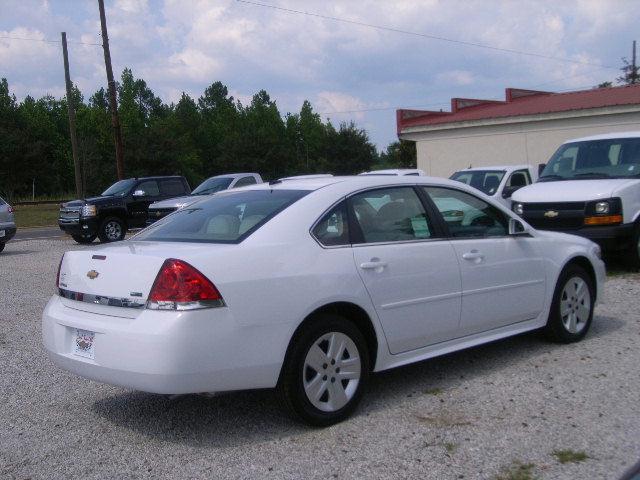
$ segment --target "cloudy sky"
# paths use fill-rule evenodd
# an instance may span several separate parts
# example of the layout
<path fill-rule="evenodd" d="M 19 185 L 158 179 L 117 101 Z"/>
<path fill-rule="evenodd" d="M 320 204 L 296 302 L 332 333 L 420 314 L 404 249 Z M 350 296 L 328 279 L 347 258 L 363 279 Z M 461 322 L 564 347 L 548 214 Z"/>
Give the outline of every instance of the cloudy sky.
<path fill-rule="evenodd" d="M 631 46 L 640 18 L 637 0 L 541 0 L 537 1 L 447 0 L 258 0 L 253 4 L 231 0 L 107 0 L 107 19 L 115 76 L 128 66 L 166 102 L 176 101 L 183 90 L 197 99 L 208 84 L 220 79 L 245 104 L 257 90 L 266 89 L 284 113 L 298 111 L 304 99 L 309 99 L 316 110 L 336 123 L 352 120 L 369 131 L 373 141 L 382 148 L 395 139 L 395 107 L 448 109 L 450 96 L 502 99 L 505 86 L 559 91 L 589 87 L 618 76 L 622 56 L 630 57 Z M 59 32 L 67 31 L 70 46 L 71 75 L 86 97 L 106 83 L 102 52 L 101 41 L 97 0 L 0 0 L 0 77 L 7 77 L 11 91 L 18 96 L 65 95 Z M 322 16 L 402 30 L 409 34 L 328 19 Z M 282 9 L 300 10 L 318 16 L 289 12 Z M 527 55 L 506 52 L 501 49 L 537 54 Z M 496 47 L 482 49 L 468 43 Z M 281 7 L 274 9 L 256 3 Z"/>

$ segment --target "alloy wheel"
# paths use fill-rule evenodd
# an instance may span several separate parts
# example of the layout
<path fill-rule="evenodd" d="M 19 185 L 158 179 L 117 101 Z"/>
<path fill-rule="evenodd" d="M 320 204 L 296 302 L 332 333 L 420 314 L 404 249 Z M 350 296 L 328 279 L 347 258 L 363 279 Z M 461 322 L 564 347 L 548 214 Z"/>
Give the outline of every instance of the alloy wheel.
<path fill-rule="evenodd" d="M 109 241 L 115 241 L 120 239 L 122 234 L 122 228 L 118 221 L 109 221 L 104 227 L 105 234 Z"/>
<path fill-rule="evenodd" d="M 306 396 L 313 406 L 324 412 L 335 412 L 346 406 L 356 393 L 361 375 L 361 358 L 355 343 L 350 337 L 341 332 L 328 332 L 313 342 L 306 355 L 303 367 L 303 385 Z"/>
<path fill-rule="evenodd" d="M 591 311 L 591 296 L 588 285 L 582 278 L 576 276 L 570 278 L 566 283 L 563 289 L 560 304 L 560 313 L 564 327 L 569 332 L 574 334 L 582 331 L 585 327 L 589 319 Z"/>

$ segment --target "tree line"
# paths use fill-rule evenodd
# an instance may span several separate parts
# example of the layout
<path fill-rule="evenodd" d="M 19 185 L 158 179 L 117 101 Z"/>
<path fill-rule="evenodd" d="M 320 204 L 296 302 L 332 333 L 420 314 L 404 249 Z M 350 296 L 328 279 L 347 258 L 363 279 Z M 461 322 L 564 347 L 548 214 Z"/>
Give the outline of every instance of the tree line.
<path fill-rule="evenodd" d="M 177 103 L 166 104 L 149 88 L 143 79 L 135 78 L 130 69 L 124 69 L 117 87 L 120 119 L 124 141 L 126 177 L 179 174 L 186 176 L 192 187 L 210 176 L 232 172 L 258 172 L 268 179 L 299 174 L 316 173 L 351 174 L 375 168 L 415 167 L 415 145 L 411 142 L 392 142 L 384 152 L 378 152 L 365 131 L 352 122 L 334 125 L 314 111 L 309 101 L 304 101 L 298 113 L 281 114 L 274 100 L 263 89 L 254 95 L 248 106 L 233 98 L 221 82 L 213 82 L 197 100 L 184 93 Z M 67 195 L 75 189 L 66 97 L 57 99 L 49 95 L 36 99 L 28 95 L 20 103 L 10 91 L 7 79 L 0 80 L 0 194 L 9 199 L 31 195 L 34 182 L 37 196 Z M 86 100 L 75 86 L 72 94 L 76 112 L 77 133 L 84 192 L 97 195 L 116 180 L 114 144 L 107 92 L 102 87 Z"/>

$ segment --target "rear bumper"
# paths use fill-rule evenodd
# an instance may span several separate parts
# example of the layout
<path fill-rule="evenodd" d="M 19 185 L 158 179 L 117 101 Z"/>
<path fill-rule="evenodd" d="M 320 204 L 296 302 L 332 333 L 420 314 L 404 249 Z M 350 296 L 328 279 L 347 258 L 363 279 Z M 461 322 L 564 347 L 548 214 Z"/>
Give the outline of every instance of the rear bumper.
<path fill-rule="evenodd" d="M 12 223 L 6 224 L 0 223 L 0 231 L 4 231 L 4 233 L 0 238 L 0 243 L 5 243 L 12 239 L 14 237 L 17 230 L 16 226 Z"/>
<path fill-rule="evenodd" d="M 267 388 L 276 386 L 284 353 L 277 345 L 286 345 L 283 336 L 290 330 L 284 325 L 254 326 L 247 327 L 239 326 L 226 308 L 200 310 L 187 312 L 141 310 L 136 313 L 126 312 L 132 319 L 88 312 L 69 307 L 74 302 L 53 295 L 42 315 L 42 329 L 43 343 L 52 361 L 60 367 L 80 376 L 101 382 L 153 393 L 176 394 Z M 95 357 L 90 359 L 74 355 L 75 329 L 87 330 L 95 333 L 94 341 Z"/>
<path fill-rule="evenodd" d="M 59 228 L 66 233 L 72 235 L 93 235 L 97 234 L 99 226 L 99 222 L 97 218 L 93 217 L 94 218 L 82 218 L 78 220 L 65 220 L 59 219 L 58 222 Z"/>

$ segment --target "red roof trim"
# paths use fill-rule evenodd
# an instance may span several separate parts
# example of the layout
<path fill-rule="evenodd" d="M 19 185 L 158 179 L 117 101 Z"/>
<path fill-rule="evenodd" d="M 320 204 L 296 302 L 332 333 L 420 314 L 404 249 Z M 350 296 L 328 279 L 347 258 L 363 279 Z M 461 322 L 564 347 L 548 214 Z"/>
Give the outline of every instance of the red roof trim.
<path fill-rule="evenodd" d="M 398 135 L 406 127 L 441 125 L 469 121 L 476 121 L 488 119 L 536 115 L 560 112 L 574 111 L 623 105 L 640 105 L 640 84 L 617 87 L 594 89 L 562 93 L 553 93 L 511 88 L 505 89 L 505 101 L 452 98 L 452 112 L 438 112 L 415 110 L 398 110 L 396 117 Z"/>

